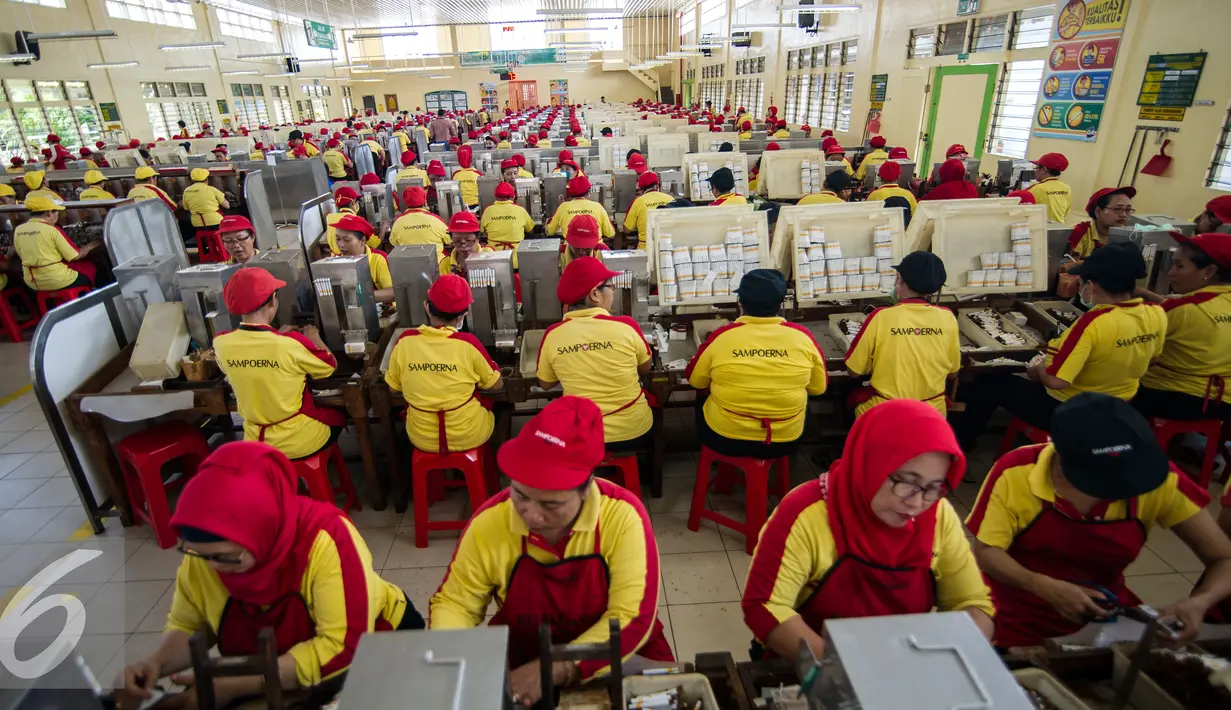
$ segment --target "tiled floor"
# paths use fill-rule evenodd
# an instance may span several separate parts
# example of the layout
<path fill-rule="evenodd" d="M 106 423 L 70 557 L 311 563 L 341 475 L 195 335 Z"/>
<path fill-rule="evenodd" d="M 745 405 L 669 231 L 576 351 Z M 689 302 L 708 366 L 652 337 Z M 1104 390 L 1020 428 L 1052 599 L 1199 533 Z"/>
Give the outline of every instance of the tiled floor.
<path fill-rule="evenodd" d="M 93 558 L 58 579 L 47 594 L 66 593 L 77 597 L 86 613 L 85 636 L 79 648 L 104 682 L 111 682 L 120 668 L 155 648 L 171 601 L 179 554 L 157 547 L 147 526 L 124 529 L 111 519 L 103 535 L 90 534 L 74 488 L 33 396 L 28 393 L 0 406 L 0 608 L 52 561 L 79 550 Z M 696 458 L 692 452 L 668 456 L 663 498 L 647 501 L 658 542 L 662 573 L 659 614 L 679 658 L 690 658 L 699 651 L 726 650 L 746 659 L 750 636 L 743 623 L 739 602 L 750 560 L 741 536 L 707 521 L 697 533 L 686 529 Z M 416 606 L 424 610 L 452 555 L 457 533 L 434 533 L 426 550 L 414 547 L 412 515 L 366 510 L 353 517 L 368 543 L 376 569 L 405 590 Z M 1149 603 L 1161 605 L 1187 595 L 1203 566 L 1172 533 L 1155 529 L 1145 551 L 1129 570 L 1131 586 Z M 26 382 L 24 346 L 0 345 L 0 362 L 22 364 L 0 366 L 0 382 L 16 391 Z M 19 635 L 23 644 L 54 637 L 65 624 L 66 612 L 58 610 L 40 617 Z M 673 442 L 694 440 L 690 410 L 668 410 L 667 425 Z M 432 518 L 459 517 L 468 512 L 461 491 L 432 508 Z M 793 458 L 793 485 L 818 474 L 806 452 Z M 710 495 L 710 506 L 741 518 L 742 499 L 737 496 Z M 977 494 L 977 484 L 966 484 L 949 499 L 964 517 Z M 971 470 L 980 480 L 991 464 L 993 440 L 988 445 L 971 459 Z"/>

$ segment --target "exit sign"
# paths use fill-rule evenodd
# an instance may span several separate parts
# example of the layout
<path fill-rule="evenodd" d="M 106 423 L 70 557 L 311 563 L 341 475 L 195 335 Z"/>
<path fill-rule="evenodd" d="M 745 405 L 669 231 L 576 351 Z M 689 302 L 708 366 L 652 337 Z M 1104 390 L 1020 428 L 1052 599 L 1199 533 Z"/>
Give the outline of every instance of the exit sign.
<path fill-rule="evenodd" d="M 515 31 L 515 27 L 513 26 L 503 26 L 502 29 L 503 32 L 511 32 Z"/>

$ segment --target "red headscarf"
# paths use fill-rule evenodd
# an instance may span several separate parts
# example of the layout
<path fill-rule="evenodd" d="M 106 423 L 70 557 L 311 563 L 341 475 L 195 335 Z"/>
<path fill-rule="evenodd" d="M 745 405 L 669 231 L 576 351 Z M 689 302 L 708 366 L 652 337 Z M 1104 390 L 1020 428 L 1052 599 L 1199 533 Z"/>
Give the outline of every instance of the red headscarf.
<path fill-rule="evenodd" d="M 953 457 L 945 480 L 951 490 L 959 484 L 966 467 L 966 460 L 948 423 L 932 406 L 916 400 L 894 399 L 876 406 L 856 420 L 846 439 L 842 458 L 834 462 L 824 476 L 829 526 L 836 545 L 836 557 L 851 554 L 873 563 L 890 567 L 929 567 L 932 559 L 937 505 L 933 505 L 903 528 L 893 528 L 881 521 L 871 509 L 871 500 L 887 478 L 909 460 L 924 453 L 944 453 Z"/>
<path fill-rule="evenodd" d="M 472 163 L 473 149 L 468 145 L 464 145 L 457 150 L 457 155 L 459 166 L 462 168 L 470 168 Z"/>
<path fill-rule="evenodd" d="M 190 527 L 238 544 L 253 555 L 257 564 L 245 573 L 218 573 L 219 579 L 232 597 L 243 602 L 255 604 L 272 604 L 287 594 L 299 591 L 312 547 L 320 531 L 324 530 L 337 541 L 349 539 L 344 513 L 334 506 L 297 495 L 297 477 L 292 465 L 285 455 L 268 444 L 256 442 L 234 442 L 224 444 L 207 457 L 181 494 L 170 524 L 175 528 Z"/>
<path fill-rule="evenodd" d="M 919 199 L 920 201 L 931 200 L 962 199 L 974 199 L 978 197 L 977 189 L 973 184 L 965 180 L 966 165 L 959 159 L 950 159 L 942 163 L 938 171 L 938 176 L 941 182 L 935 188 Z"/>

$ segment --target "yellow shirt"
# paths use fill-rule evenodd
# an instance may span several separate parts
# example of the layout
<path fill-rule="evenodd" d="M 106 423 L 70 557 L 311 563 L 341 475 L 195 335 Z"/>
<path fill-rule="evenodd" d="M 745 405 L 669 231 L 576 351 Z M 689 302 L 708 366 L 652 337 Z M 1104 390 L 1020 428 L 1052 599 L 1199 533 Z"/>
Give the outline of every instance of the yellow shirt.
<path fill-rule="evenodd" d="M 326 167 L 329 176 L 336 179 L 343 179 L 347 176 L 346 169 L 346 159 L 343 153 L 336 149 L 327 149 L 322 155 L 322 160 Z"/>
<path fill-rule="evenodd" d="M 1063 223 L 1070 212 L 1072 205 L 1071 187 L 1055 178 L 1047 178 L 1030 187 L 1028 191 L 1034 195 L 1036 203 L 1047 206 L 1048 219 L 1054 222 Z"/>
<path fill-rule="evenodd" d="M 27 285 L 34 290 L 52 291 L 69 287 L 78 277 L 80 273 L 68 267 L 65 262 L 74 260 L 80 252 L 59 227 L 34 219 L 29 219 L 14 230 L 13 247 L 22 261 L 23 277 Z"/>
<path fill-rule="evenodd" d="M 93 160 L 87 159 L 84 161 L 88 169 L 98 169 L 98 166 Z"/>
<path fill-rule="evenodd" d="M 1055 503 L 1058 498 L 1051 477 L 1052 458 L 1056 452 L 1052 443 L 1019 448 L 1001 457 L 996 462 L 983 483 L 973 508 L 966 521 L 968 528 L 977 539 L 986 545 L 1008 550 L 1014 539 L 1032 523 L 1042 511 L 1044 502 Z M 1202 507 L 1194 502 L 1185 491 L 1195 491 L 1201 496 L 1200 488 L 1173 468 L 1161 486 L 1137 498 L 1137 517 L 1148 530 L 1157 524 L 1169 529 L 1199 513 Z M 1127 500 L 1112 501 L 1105 511 L 1100 511 L 1100 518 L 1105 521 L 1122 520 L 1128 516 Z"/>
<path fill-rule="evenodd" d="M 423 189 L 430 187 L 431 183 L 430 179 L 426 171 L 422 168 L 412 166 L 404 168 L 398 172 L 395 178 L 395 186 L 397 182 L 415 179 L 421 180 Z"/>
<path fill-rule="evenodd" d="M 481 228 L 488 238 L 488 243 L 494 247 L 499 246 L 510 249 L 522 241 L 534 228 L 534 221 L 526 210 L 514 201 L 504 200 L 497 200 L 483 211 L 480 222 Z"/>
<path fill-rule="evenodd" d="M 115 199 L 114 195 L 104 189 L 96 187 L 88 187 L 79 194 L 79 200 L 111 200 Z"/>
<path fill-rule="evenodd" d="M 412 208 L 399 215 L 392 225 L 389 239 L 392 246 L 398 246 L 418 244 L 436 244 L 443 248 L 450 246 L 452 242 L 445 222 L 438 215 L 422 208 Z"/>
<path fill-rule="evenodd" d="M 331 255 L 336 256 L 340 255 L 341 253 L 336 240 L 336 224 L 341 218 L 347 214 L 357 214 L 358 210 L 356 206 L 352 205 L 342 209 L 338 212 L 326 214 L 326 224 L 327 230 L 326 235 Z M 366 239 L 365 243 L 369 249 L 374 249 L 380 246 L 380 239 L 375 233 Z"/>
<path fill-rule="evenodd" d="M 374 157 L 382 157 L 384 154 L 384 147 L 374 140 L 369 139 L 362 141 L 362 145 L 365 145 L 369 147 L 373 153 Z"/>
<path fill-rule="evenodd" d="M 440 275 L 445 275 L 453 272 L 454 262 L 452 258 L 452 254 L 442 257 L 440 261 Z M 495 251 L 490 247 L 482 245 L 474 251 L 475 253 L 490 252 Z"/>
<path fill-rule="evenodd" d="M 1100 392 L 1128 400 L 1134 396 L 1151 360 L 1159 356 L 1163 350 L 1168 321 L 1162 307 L 1145 303 L 1139 298 L 1112 305 L 1099 304 L 1080 317 L 1074 325 L 1048 344 L 1046 356 L 1047 373 L 1072 384 L 1063 390 L 1048 390 L 1048 394 L 1062 402 L 1082 392 Z"/>
<path fill-rule="evenodd" d="M 589 139 L 579 136 L 576 140 L 577 140 L 577 147 L 590 147 L 593 145 Z"/>
<path fill-rule="evenodd" d="M 714 331 L 688 364 L 685 374 L 694 389 L 710 389 L 710 394 L 703 406 L 705 421 L 716 434 L 730 439 L 775 443 L 794 441 L 802 435 L 807 407 L 807 397 L 823 394 L 827 385 L 826 367 L 820 348 L 807 330 L 780 317 L 741 316 L 734 323 Z"/>
<path fill-rule="evenodd" d="M 650 348 L 637 324 L 628 316 L 611 316 L 603 308 L 588 308 L 566 312 L 563 320 L 548 327 L 543 339 L 537 365 L 537 377 L 546 382 L 559 382 L 566 394 L 584 397 L 594 401 L 604 413 L 604 441 L 619 442 L 637 438 L 650 430 L 653 420 L 651 409 L 642 390 L 638 367 L 651 359 Z"/>
<path fill-rule="evenodd" d="M 482 625 L 488 605 L 494 600 L 501 606 L 509 595 L 509 582 L 515 565 L 524 554 L 544 565 L 594 555 L 596 547 L 608 571 L 609 584 L 607 613 L 594 625 L 567 642 L 574 644 L 607 643 L 610 617 L 620 621 L 622 653 L 627 660 L 645 643 L 658 625 L 659 555 L 650 520 L 642 502 L 622 487 L 598 477 L 593 480 L 568 537 L 557 547 L 530 530 L 515 510 L 508 487 L 491 498 L 470 518 L 442 583 L 430 602 L 430 628 L 437 630 L 472 628 Z M 583 661 L 579 665 L 583 681 L 608 671 L 607 661 Z"/>
<path fill-rule="evenodd" d="M 819 193 L 815 193 L 807 195 L 800 199 L 797 204 L 801 206 L 806 205 L 829 204 L 845 204 L 846 201 L 831 191 L 826 190 Z"/>
<path fill-rule="evenodd" d="M 174 202 L 162 189 L 154 185 L 144 184 L 138 184 L 131 189 L 126 197 L 138 202 L 150 199 L 160 199 L 174 212 L 178 209 Z"/>
<path fill-rule="evenodd" d="M 855 174 L 856 181 L 862 181 L 866 177 L 869 167 L 875 173 L 879 168 L 879 166 L 888 160 L 888 153 L 882 149 L 877 148 L 871 151 L 864 156 L 859 168 Z"/>
<path fill-rule="evenodd" d="M 46 187 L 42 187 L 28 192 L 25 198 L 26 200 L 33 196 L 43 197 L 49 199 L 59 202 L 63 202 L 64 200 L 63 196 L 56 192 Z"/>
<path fill-rule="evenodd" d="M 536 148 L 552 148 L 552 143 L 550 139 L 542 139 L 537 141 L 535 145 Z"/>
<path fill-rule="evenodd" d="M 297 677 L 301 687 L 311 687 L 348 669 L 361 634 L 374 631 L 379 619 L 384 627 L 398 628 L 408 604 L 405 594 L 395 585 L 385 580 L 374 570 L 372 555 L 361 536 L 348 519 L 343 521 L 348 534 L 338 540 L 325 530 L 319 531 L 310 549 L 307 565 L 299 588 L 316 628 L 317 636 L 291 647 L 288 652 L 294 660 Z M 175 590 L 165 630 L 194 634 L 207 624 L 216 632 L 220 625 L 223 613 L 231 598 L 215 571 L 202 558 L 184 556 L 176 574 Z M 353 613 L 360 610 L 366 612 L 363 618 Z"/>
<path fill-rule="evenodd" d="M 280 333 L 268 326 L 241 324 L 237 330 L 216 335 L 213 342 L 218 366 L 226 376 L 236 396 L 238 411 L 244 420 L 245 440 L 259 440 L 261 424 L 269 425 L 265 432 L 264 442 L 278 449 L 291 459 L 304 457 L 321 449 L 330 437 L 330 427 L 308 416 L 296 415 L 302 409 L 307 378 L 319 379 L 333 375 L 337 361 L 329 351 L 320 349 L 298 332 Z"/>
<path fill-rule="evenodd" d="M 498 142 L 496 149 L 503 150 L 512 149 L 512 145 L 510 141 L 504 140 Z"/>
<path fill-rule="evenodd" d="M 840 162 L 844 164 L 844 171 L 847 173 L 845 174 L 853 176 L 855 174 L 852 168 L 848 159 L 844 157 L 839 161 L 829 161 L 827 158 L 826 162 Z"/>
<path fill-rule="evenodd" d="M 897 184 L 893 183 L 884 185 L 872 191 L 867 197 L 867 201 L 883 201 L 891 197 L 902 197 L 909 203 L 911 216 L 917 207 L 917 200 L 912 192 L 903 188 Z"/>
<path fill-rule="evenodd" d="M 249 153 L 249 160 L 254 161 L 259 161 L 264 160 L 264 152 L 262 151 L 253 149 Z"/>
<path fill-rule="evenodd" d="M 1211 388 L 1210 377 L 1220 377 L 1231 382 L 1231 285 L 1211 285 L 1182 296 L 1168 299 L 1161 305 L 1167 316 L 1167 329 L 1162 351 L 1140 380 L 1140 386 L 1161 390 L 1181 392 L 1201 398 L 1205 397 L 1208 389 L 1211 398 L 1217 396 L 1216 388 Z M 1231 402 L 1231 390 L 1222 393 L 1222 402 Z"/>
<path fill-rule="evenodd" d="M 563 235 L 567 233 L 567 227 L 573 217 L 579 214 L 590 214 L 597 219 L 602 237 L 606 239 L 614 238 L 615 232 L 614 226 L 608 214 L 601 204 L 585 197 L 571 199 L 561 203 L 549 221 L 545 230 L 548 235 Z"/>
<path fill-rule="evenodd" d="M 710 206 L 720 206 L 743 205 L 748 204 L 746 197 L 740 194 L 732 192 L 721 195 L 712 202 Z"/>
<path fill-rule="evenodd" d="M 393 134 L 399 142 L 399 147 L 402 152 L 406 151 L 409 147 L 409 136 L 403 131 L 398 131 Z"/>
<path fill-rule="evenodd" d="M 491 358 L 484 346 L 471 334 L 458 332 L 453 328 L 440 328 L 425 325 L 405 332 L 394 346 L 385 380 L 391 389 L 402 393 L 408 403 L 406 429 L 412 445 L 421 451 L 440 452 L 438 411 L 444 413 L 448 450 L 456 452 L 475 448 L 488 441 L 494 428 L 494 415 L 475 397 L 476 390 L 493 387 L 500 378 L 499 367 Z"/>
<path fill-rule="evenodd" d="M 777 626 L 795 617 L 837 562 L 836 543 L 828 523 L 828 509 L 818 481 L 814 479 L 800 485 L 786 495 L 771 515 L 760 535 L 747 575 L 742 604 L 745 622 L 756 638 L 763 642 Z M 959 516 L 947 499 L 936 502 L 935 530 L 931 570 L 935 578 L 936 607 L 942 612 L 974 608 L 994 616 L 990 590 L 985 583 L 964 533 Z"/>
<path fill-rule="evenodd" d="M 305 140 L 303 144 L 304 146 L 308 157 L 314 157 L 320 154 L 320 150 L 312 143 Z"/>
<path fill-rule="evenodd" d="M 393 287 L 390 271 L 387 262 L 387 258 L 385 254 L 374 250 L 369 247 L 366 252 L 368 257 L 370 273 L 376 289 L 387 289 Z"/>
<path fill-rule="evenodd" d="M 635 229 L 638 235 L 637 249 L 646 249 L 646 232 L 648 212 L 670 202 L 674 199 L 671 195 L 657 190 L 653 190 L 637 196 L 629 208 L 624 221 L 624 229 L 629 232 Z"/>
<path fill-rule="evenodd" d="M 25 167 L 15 166 L 10 166 L 6 168 L 6 173 L 19 174 L 26 172 Z"/>
<path fill-rule="evenodd" d="M 741 132 L 737 135 L 739 140 L 749 140 L 753 137 L 751 132 Z"/>
<path fill-rule="evenodd" d="M 947 378 L 957 373 L 961 363 L 958 326 L 953 312 L 945 308 L 931 305 L 920 299 L 907 299 L 893 306 L 876 308 L 865 320 L 862 328 L 851 344 L 845 358 L 847 368 L 858 375 L 871 375 L 870 383 L 874 396 L 856 407 L 857 417 L 874 406 L 889 399 L 915 399 L 925 401 L 944 415 L 947 411 L 944 394 Z"/>
<path fill-rule="evenodd" d="M 196 182 L 184 189 L 182 200 L 184 209 L 191 213 L 191 222 L 194 227 L 211 226 L 217 226 L 222 220 L 221 210 L 226 197 L 221 191 L 205 182 Z"/>
<path fill-rule="evenodd" d="M 788 130 L 784 129 L 778 129 L 773 133 L 772 138 L 778 139 L 782 139 L 789 138 L 790 134 Z"/>
<path fill-rule="evenodd" d="M 480 172 L 472 168 L 461 168 L 454 172 L 452 178 L 459 182 L 459 190 L 464 204 L 472 207 L 478 205 L 479 201 L 477 179 L 481 176 Z"/>

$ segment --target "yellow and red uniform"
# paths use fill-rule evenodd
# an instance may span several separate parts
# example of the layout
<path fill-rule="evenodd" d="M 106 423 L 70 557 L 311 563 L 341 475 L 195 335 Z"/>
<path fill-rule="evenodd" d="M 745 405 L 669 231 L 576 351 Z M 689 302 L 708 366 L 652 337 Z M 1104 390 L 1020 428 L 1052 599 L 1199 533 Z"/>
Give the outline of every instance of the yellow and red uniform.
<path fill-rule="evenodd" d="M 587 398 L 598 405 L 604 414 L 604 440 L 609 443 L 635 439 L 649 431 L 654 421 L 646 393 L 642 389 L 637 368 L 651 358 L 650 348 L 636 322 L 626 316 L 612 316 L 604 309 L 595 307 L 566 312 L 563 320 L 548 327 L 543 339 L 537 362 L 537 377 L 546 382 L 560 382 L 566 394 Z"/>
<path fill-rule="evenodd" d="M 317 408 L 307 385 L 307 378 L 319 379 L 333 375 L 337 362 L 330 352 L 318 348 L 305 337 L 297 332 L 281 333 L 268 326 L 242 323 L 238 329 L 214 337 L 214 347 L 218 365 L 229 381 L 236 396 L 238 410 L 244 421 L 245 439 L 263 441 L 278 449 L 291 459 L 301 458 L 319 451 L 330 438 L 330 426 L 341 426 L 345 420 L 339 411 Z"/>
<path fill-rule="evenodd" d="M 745 196 L 734 192 L 721 195 L 714 200 L 711 204 L 711 206 L 729 205 L 741 205 L 748 204 Z"/>
<path fill-rule="evenodd" d="M 408 403 L 406 429 L 412 445 L 423 452 L 461 451 L 477 447 L 488 441 L 494 428 L 494 416 L 478 398 L 476 390 L 493 387 L 500 377 L 499 368 L 482 345 L 473 335 L 458 332 L 453 328 L 424 325 L 405 332 L 394 346 L 385 380 L 391 389 L 402 393 Z"/>
<path fill-rule="evenodd" d="M 331 255 L 336 256 L 342 254 L 336 242 L 336 223 L 348 214 L 353 215 L 358 215 L 358 205 L 349 205 L 345 207 L 340 208 L 338 212 L 330 213 L 326 215 L 326 237 Z M 380 238 L 375 233 L 366 239 L 365 243 L 369 249 L 374 249 L 380 245 Z"/>
<path fill-rule="evenodd" d="M 585 197 L 571 199 L 561 203 L 550 219 L 545 230 L 547 234 L 553 236 L 567 233 L 567 226 L 575 216 L 581 214 L 588 214 L 593 216 L 599 223 L 601 235 L 604 239 L 612 239 L 615 235 L 615 229 L 609 215 L 601 204 Z"/>
<path fill-rule="evenodd" d="M 479 197 L 477 179 L 483 174 L 471 167 L 465 167 L 457 170 L 453 173 L 452 179 L 459 183 L 459 189 L 462 200 L 465 205 L 471 207 L 475 206 L 479 204 Z"/>
<path fill-rule="evenodd" d="M 637 249 L 646 249 L 646 234 L 647 220 L 649 211 L 671 202 L 674 198 L 670 195 L 658 190 L 652 190 L 637 196 L 628 209 L 624 222 L 624 229 L 629 232 L 635 229 L 638 235 Z"/>
<path fill-rule="evenodd" d="M 88 200 L 111 200 L 116 198 L 109 192 L 99 187 L 92 186 L 83 190 L 79 195 L 79 200 L 85 201 Z"/>
<path fill-rule="evenodd" d="M 195 182 L 184 189 L 182 201 L 185 209 L 191 213 L 191 224 L 195 227 L 212 227 L 218 225 L 222 220 L 222 203 L 226 201 L 222 191 L 205 182 Z"/>
<path fill-rule="evenodd" d="M 397 182 L 417 179 L 422 181 L 422 186 L 425 190 L 431 186 L 431 181 L 425 169 L 415 166 L 410 166 L 404 168 L 398 172 L 395 178 L 395 186 Z"/>
<path fill-rule="evenodd" d="M 391 228 L 389 240 L 393 246 L 399 246 L 417 244 L 438 244 L 442 249 L 451 245 L 451 238 L 448 232 L 447 225 L 438 215 L 423 208 L 410 208 L 397 217 Z"/>
<path fill-rule="evenodd" d="M 910 205 L 910 213 L 912 216 L 917 206 L 917 200 L 913 193 L 897 184 L 893 183 L 884 185 L 872 191 L 867 197 L 867 201 L 883 201 L 891 197 L 903 197 Z"/>
<path fill-rule="evenodd" d="M 384 252 L 367 247 L 366 252 L 369 263 L 369 269 L 376 289 L 387 289 L 393 286 L 390 272 L 387 261 L 387 256 Z"/>
<path fill-rule="evenodd" d="M 705 421 L 716 434 L 729 439 L 778 443 L 794 441 L 803 433 L 808 395 L 821 395 L 827 387 L 827 375 L 823 354 L 808 330 L 778 317 L 742 316 L 733 323 L 714 331 L 690 361 L 685 373 L 691 386 L 699 390 L 709 388 L 710 394 L 703 406 Z"/>
<path fill-rule="evenodd" d="M 480 221 L 481 227 L 492 247 L 500 249 L 512 249 L 534 230 L 534 220 L 522 206 L 511 200 L 496 200 L 483 211 Z"/>
<path fill-rule="evenodd" d="M 178 207 L 165 191 L 153 184 L 138 184 L 131 189 L 126 197 L 138 202 L 150 199 L 160 199 L 173 213 L 177 211 Z"/>
<path fill-rule="evenodd" d="M 1068 241 L 1068 252 L 1077 258 L 1083 260 L 1100 247 L 1105 246 L 1107 242 L 1103 240 L 1089 219 L 1075 226 L 1071 232 Z"/>
<path fill-rule="evenodd" d="M 439 267 L 440 265 L 440 275 L 448 274 L 452 272 L 454 264 L 453 255 L 451 254 L 441 257 Z M 474 253 L 491 252 L 495 250 L 485 245 L 481 245 L 473 251 Z"/>
<path fill-rule="evenodd" d="M 806 205 L 829 204 L 845 204 L 846 201 L 832 191 L 824 190 L 820 192 L 807 195 L 800 199 L 797 204 L 801 206 Z"/>
<path fill-rule="evenodd" d="M 567 244 L 561 245 L 561 256 L 560 265 L 562 271 L 574 258 Z M 595 247 L 592 256 L 600 261 L 603 261 L 603 252 L 611 250 L 608 246 L 602 243 Z"/>
<path fill-rule="evenodd" d="M 302 687 L 313 686 L 348 670 L 361 634 L 377 630 L 398 628 L 407 609 L 407 598 L 398 587 L 383 579 L 374 571 L 372 556 L 362 537 L 349 521 L 343 521 L 349 536 L 337 540 L 326 530 L 320 530 L 312 544 L 299 592 L 311 613 L 316 635 L 291 647 L 288 652 L 294 660 L 297 679 Z M 206 623 L 217 633 L 231 598 L 216 572 L 203 559 L 185 555 L 176 574 L 175 590 L 165 630 L 194 634 Z"/>
<path fill-rule="evenodd" d="M 1071 384 L 1063 390 L 1047 389 L 1048 394 L 1057 400 L 1065 401 L 1082 392 L 1101 392 L 1127 400 L 1133 397 L 1151 361 L 1163 352 L 1168 319 L 1162 308 L 1137 298 L 1112 305 L 1098 304 L 1080 317 L 1074 325 L 1048 344 L 1046 356 L 1046 372 Z"/>
<path fill-rule="evenodd" d="M 27 285 L 33 290 L 52 291 L 66 288 L 76 281 L 80 273 L 66 263 L 75 260 L 79 251 L 60 228 L 35 219 L 30 219 L 16 228 L 13 239 L 13 248 L 22 261 L 23 277 Z"/>
<path fill-rule="evenodd" d="M 1048 213 L 1048 219 L 1054 222 L 1063 223 L 1072 208 L 1072 198 L 1070 186 L 1054 177 L 1048 177 L 1031 186 L 1028 191 L 1034 195 L 1036 204 L 1046 205 Z"/>
<path fill-rule="evenodd" d="M 871 396 L 856 406 L 856 416 L 889 399 L 915 399 L 927 402 L 942 414 L 946 414 L 945 387 L 948 377 L 957 373 L 961 363 L 959 336 L 956 319 L 951 310 L 932 305 L 921 299 L 906 299 L 892 306 L 876 308 L 866 319 L 862 328 L 851 343 L 845 358 L 847 368 L 858 375 L 871 375 L 868 391 Z"/>
<path fill-rule="evenodd" d="M 546 566 L 596 555 L 602 558 L 609 575 L 607 611 L 600 621 L 570 640 L 570 644 L 605 643 L 609 638 L 608 620 L 615 617 L 621 624 L 622 655 L 627 659 L 643 646 L 660 624 L 656 618 L 659 582 L 659 560 L 656 542 L 644 505 L 627 490 L 606 480 L 594 478 L 569 535 L 556 546 L 531 531 L 515 510 L 508 487 L 488 500 L 471 518 L 459 542 L 445 578 L 430 602 L 430 628 L 437 630 L 472 628 L 483 623 L 488 605 L 494 599 L 502 608 L 508 600 L 510 578 L 523 554 Z M 583 661 L 579 663 L 583 681 L 609 671 L 607 661 Z M 499 615 L 491 623 L 499 624 Z"/>
<path fill-rule="evenodd" d="M 881 148 L 876 148 L 866 154 L 861 162 L 860 167 L 855 173 L 856 180 L 862 182 L 865 178 L 869 168 L 874 172 L 878 170 L 879 166 L 889 159 L 887 152 Z"/>
<path fill-rule="evenodd" d="M 347 159 L 341 151 L 336 149 L 327 149 L 322 155 L 322 160 L 326 167 L 329 177 L 336 179 L 345 179 L 347 176 Z"/>
<path fill-rule="evenodd" d="M 1167 299 L 1162 305 L 1167 317 L 1166 335 L 1161 352 L 1141 378 L 1139 385 L 1153 389 L 1180 392 L 1216 402 L 1230 402 L 1231 394 L 1226 389 L 1226 381 L 1231 380 L 1231 285 L 1211 285 L 1182 296 Z"/>

